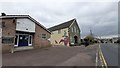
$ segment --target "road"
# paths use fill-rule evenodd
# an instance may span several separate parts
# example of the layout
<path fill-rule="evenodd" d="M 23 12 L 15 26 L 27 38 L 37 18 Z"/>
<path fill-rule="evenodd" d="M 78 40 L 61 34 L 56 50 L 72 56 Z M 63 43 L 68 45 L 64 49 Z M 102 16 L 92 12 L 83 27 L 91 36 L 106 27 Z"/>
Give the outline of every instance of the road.
<path fill-rule="evenodd" d="M 104 57 L 108 66 L 118 66 L 118 61 L 119 61 L 118 57 L 119 54 L 120 55 L 119 53 L 118 55 L 118 45 L 119 44 L 114 44 L 111 43 L 107 44 L 100 44 L 100 47 Z"/>
<path fill-rule="evenodd" d="M 61 47 L 52 47 L 40 49 L 37 49 L 25 51 L 16 52 L 12 54 L 11 53 L 5 54 L 3 54 L 3 66 L 95 66 L 96 62 L 96 53 L 98 46 L 99 45 L 93 45 L 86 47 L 82 45 L 81 46 L 71 47 L 59 46 Z"/>

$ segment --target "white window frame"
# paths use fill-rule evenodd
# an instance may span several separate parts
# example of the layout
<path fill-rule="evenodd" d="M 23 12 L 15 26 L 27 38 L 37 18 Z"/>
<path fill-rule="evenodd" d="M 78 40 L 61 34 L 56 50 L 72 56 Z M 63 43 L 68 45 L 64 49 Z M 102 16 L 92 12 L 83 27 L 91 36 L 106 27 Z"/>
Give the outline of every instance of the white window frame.
<path fill-rule="evenodd" d="M 28 46 L 32 46 L 32 35 L 30 35 L 29 34 Z M 30 44 L 29 40 L 30 42 L 30 36 L 31 36 L 31 44 Z"/>
<path fill-rule="evenodd" d="M 18 38 L 17 38 L 17 45 L 14 43 L 15 45 L 13 46 L 18 47 L 18 43 L 19 43 L 19 35 L 17 34 L 15 36 L 17 35 L 18 36 Z M 15 42 L 15 41 L 14 41 Z"/>
<path fill-rule="evenodd" d="M 32 46 L 32 35 L 30 35 L 29 34 L 28 42 L 28 46 Z M 17 46 L 14 42 L 15 45 L 13 46 L 18 47 L 19 41 L 19 34 L 15 34 L 18 36 L 17 41 Z M 30 39 L 30 36 L 31 36 L 31 44 L 29 43 Z"/>

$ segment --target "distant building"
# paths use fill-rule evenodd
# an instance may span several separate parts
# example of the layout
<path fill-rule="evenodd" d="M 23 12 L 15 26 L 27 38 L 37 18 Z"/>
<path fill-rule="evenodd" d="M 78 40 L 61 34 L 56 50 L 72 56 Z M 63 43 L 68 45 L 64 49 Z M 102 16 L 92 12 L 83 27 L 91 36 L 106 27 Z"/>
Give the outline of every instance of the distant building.
<path fill-rule="evenodd" d="M 120 43 L 120 37 L 113 37 L 112 40 L 113 43 Z"/>
<path fill-rule="evenodd" d="M 52 45 L 64 45 L 68 46 L 72 45 L 76 45 L 80 43 L 80 29 L 76 20 L 77 19 L 73 19 L 71 20 L 58 25 L 52 27 L 47 30 L 51 31 L 51 36 L 50 40 Z"/>
<path fill-rule="evenodd" d="M 118 35 L 107 35 L 109 36 L 104 36 L 100 38 L 102 43 L 117 43 L 119 39 Z"/>
<path fill-rule="evenodd" d="M 50 43 L 48 39 L 50 38 L 50 34 L 51 34 L 49 30 L 48 30 L 38 22 L 34 19 L 28 15 L 10 15 L 2 14 L 2 16 L 0 16 L 0 20 L 1 18 L 2 22 L 0 22 L 2 25 L 2 51 L 4 52 L 8 52 L 12 51 L 12 52 L 20 48 L 25 47 L 23 48 L 27 47 L 38 48 L 44 47 L 50 45 Z"/>

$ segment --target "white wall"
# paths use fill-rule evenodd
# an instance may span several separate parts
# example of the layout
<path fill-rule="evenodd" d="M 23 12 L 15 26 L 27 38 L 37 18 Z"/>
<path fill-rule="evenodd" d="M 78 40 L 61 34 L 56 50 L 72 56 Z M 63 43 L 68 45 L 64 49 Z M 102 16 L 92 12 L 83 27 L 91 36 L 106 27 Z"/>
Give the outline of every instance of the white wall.
<path fill-rule="evenodd" d="M 35 32 L 35 23 L 29 19 L 28 18 L 25 18 L 21 19 L 17 19 L 16 28 L 16 30 L 20 31 L 31 32 Z M 27 29 L 28 29 L 28 30 L 27 31 Z"/>

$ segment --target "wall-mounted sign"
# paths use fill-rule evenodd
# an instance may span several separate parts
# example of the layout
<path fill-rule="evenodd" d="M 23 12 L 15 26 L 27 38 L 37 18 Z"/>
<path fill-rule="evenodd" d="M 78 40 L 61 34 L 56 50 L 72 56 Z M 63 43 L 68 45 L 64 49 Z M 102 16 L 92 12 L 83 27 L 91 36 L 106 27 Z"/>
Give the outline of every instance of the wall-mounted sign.
<path fill-rule="evenodd" d="M 13 44 L 14 42 L 14 37 L 2 37 L 2 43 L 5 44 Z"/>

